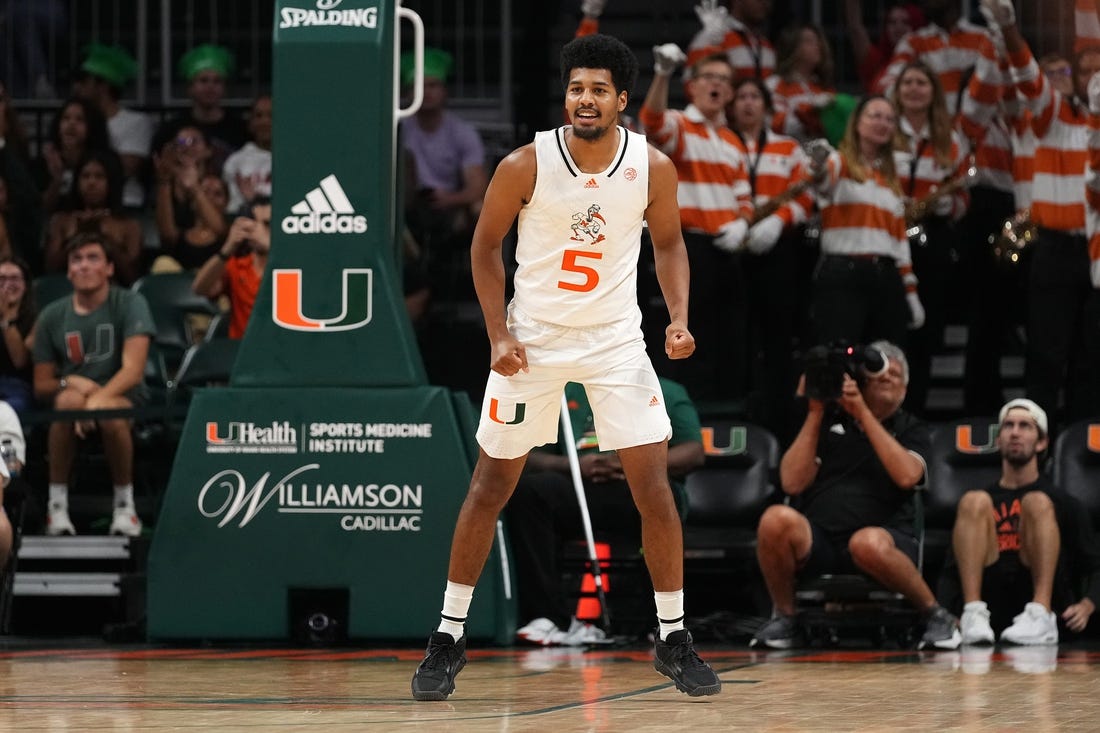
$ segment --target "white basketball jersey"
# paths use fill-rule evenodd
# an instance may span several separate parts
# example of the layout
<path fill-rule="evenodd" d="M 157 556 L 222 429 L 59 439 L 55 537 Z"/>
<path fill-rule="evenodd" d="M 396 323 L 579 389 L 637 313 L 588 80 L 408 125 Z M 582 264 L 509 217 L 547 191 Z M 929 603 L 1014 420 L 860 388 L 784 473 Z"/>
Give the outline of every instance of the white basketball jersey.
<path fill-rule="evenodd" d="M 620 321 L 639 313 L 636 294 L 637 268 L 644 214 L 648 201 L 648 147 L 645 137 L 618 126 L 619 147 L 608 168 L 598 173 L 583 173 L 575 164 L 565 143 L 565 128 L 536 133 L 535 141 L 537 167 L 535 188 L 530 202 L 522 208 L 518 219 L 517 268 L 513 306 L 531 318 L 571 327 L 583 327 Z"/>

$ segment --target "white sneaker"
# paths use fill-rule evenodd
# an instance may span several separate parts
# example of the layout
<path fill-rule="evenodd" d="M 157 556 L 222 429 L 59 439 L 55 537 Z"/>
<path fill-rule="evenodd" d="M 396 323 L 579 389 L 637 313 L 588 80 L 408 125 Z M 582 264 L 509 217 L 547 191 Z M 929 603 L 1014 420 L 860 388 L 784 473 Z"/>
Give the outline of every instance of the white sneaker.
<path fill-rule="evenodd" d="M 985 601 L 974 601 L 965 604 L 960 621 L 960 626 L 963 645 L 993 644 L 995 637 L 989 621 L 991 616 Z"/>
<path fill-rule="evenodd" d="M 48 536 L 56 536 L 65 535 L 76 536 L 75 528 L 69 516 L 66 506 L 58 504 L 51 504 L 49 507 L 46 520 L 46 532 Z"/>
<path fill-rule="evenodd" d="M 610 642 L 604 630 L 591 624 L 583 622 L 574 617 L 568 630 L 552 636 L 552 641 L 563 646 L 584 646 L 592 644 L 605 644 Z"/>
<path fill-rule="evenodd" d="M 109 531 L 109 535 L 120 535 L 130 537 L 137 537 L 141 535 L 142 529 L 142 523 L 133 506 L 129 505 L 118 506 L 114 509 L 112 522 Z"/>
<path fill-rule="evenodd" d="M 549 618 L 541 617 L 533 620 L 523 627 L 517 630 L 516 637 L 528 643 L 543 646 L 547 646 L 559 643 L 554 640 L 555 636 L 559 638 L 564 634 Z"/>
<path fill-rule="evenodd" d="M 1025 605 L 1023 612 L 1014 617 L 1013 624 L 1002 631 L 1000 638 L 1001 642 L 1022 645 L 1050 645 L 1057 644 L 1059 639 L 1056 615 L 1037 602 L 1030 602 Z"/>

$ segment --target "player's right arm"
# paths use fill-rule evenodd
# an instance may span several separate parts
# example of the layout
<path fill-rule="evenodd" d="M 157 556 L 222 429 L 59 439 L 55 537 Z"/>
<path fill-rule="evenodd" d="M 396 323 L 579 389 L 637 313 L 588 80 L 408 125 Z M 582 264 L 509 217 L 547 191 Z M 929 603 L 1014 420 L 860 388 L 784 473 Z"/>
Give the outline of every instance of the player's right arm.
<path fill-rule="evenodd" d="M 528 368 L 524 346 L 515 340 L 507 328 L 505 310 L 505 273 L 502 254 L 503 241 L 523 206 L 529 202 L 533 194 L 536 174 L 536 159 L 534 145 L 529 144 L 514 151 L 500 162 L 490 182 L 484 198 L 484 204 L 474 232 L 471 247 L 471 265 L 475 289 L 482 311 L 491 347 L 491 369 L 506 377 Z"/>

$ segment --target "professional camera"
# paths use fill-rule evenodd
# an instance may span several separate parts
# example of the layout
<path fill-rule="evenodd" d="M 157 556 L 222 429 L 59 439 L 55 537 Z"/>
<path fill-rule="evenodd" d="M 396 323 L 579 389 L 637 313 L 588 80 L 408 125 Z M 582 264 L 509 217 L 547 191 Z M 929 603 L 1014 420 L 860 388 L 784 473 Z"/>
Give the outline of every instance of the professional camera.
<path fill-rule="evenodd" d="M 806 397 L 824 401 L 837 399 L 841 396 L 845 373 L 862 385 L 868 377 L 876 377 L 885 374 L 888 368 L 888 360 L 884 353 L 878 349 L 862 345 L 853 345 L 841 342 L 815 346 L 808 350 L 804 358 L 805 386 Z"/>

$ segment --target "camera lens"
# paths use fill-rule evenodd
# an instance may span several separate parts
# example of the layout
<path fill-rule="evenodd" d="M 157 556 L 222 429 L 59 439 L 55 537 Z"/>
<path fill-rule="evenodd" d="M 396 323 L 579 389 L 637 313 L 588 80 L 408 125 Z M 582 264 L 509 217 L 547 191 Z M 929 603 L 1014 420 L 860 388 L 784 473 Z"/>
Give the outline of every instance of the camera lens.
<path fill-rule="evenodd" d="M 867 376 L 874 377 L 885 375 L 888 369 L 888 361 L 885 355 L 881 350 L 871 347 L 867 347 L 863 350 L 862 359 L 862 367 Z"/>

